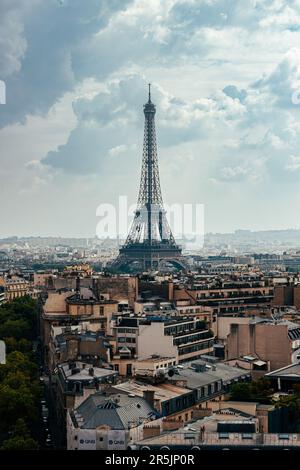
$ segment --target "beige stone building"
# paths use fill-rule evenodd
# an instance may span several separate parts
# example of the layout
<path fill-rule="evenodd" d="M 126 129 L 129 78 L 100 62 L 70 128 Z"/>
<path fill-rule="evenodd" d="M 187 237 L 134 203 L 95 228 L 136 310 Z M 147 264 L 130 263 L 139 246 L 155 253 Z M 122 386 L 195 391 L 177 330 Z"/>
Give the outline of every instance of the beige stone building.
<path fill-rule="evenodd" d="M 198 358 L 202 355 L 213 353 L 214 334 L 203 321 L 189 317 L 167 315 L 167 312 L 151 312 L 149 316 L 129 314 L 114 317 L 112 324 L 112 328 L 114 339 L 113 345 L 115 365 L 123 363 L 126 359 L 128 366 L 128 370 L 130 370 L 130 364 L 133 364 L 134 360 L 147 358 L 153 355 L 164 357 L 174 357 L 177 363 L 184 362 Z M 130 371 L 125 375 L 131 375 Z"/>
<path fill-rule="evenodd" d="M 293 353 L 300 347 L 300 330 L 299 325 L 284 321 L 276 323 L 271 321 L 261 320 L 263 321 L 255 321 L 244 324 L 231 322 L 230 328 L 230 332 L 227 337 L 226 352 L 226 358 L 229 360 L 249 355 L 256 357 L 268 363 L 270 370 L 278 369 L 291 363 Z"/>
<path fill-rule="evenodd" d="M 26 280 L 17 276 L 11 276 L 10 278 L 6 278 L 0 277 L 0 286 L 4 286 L 5 297 L 5 301 L 10 301 L 30 294 L 30 283 Z"/>
<path fill-rule="evenodd" d="M 44 344 L 47 350 L 49 344 L 51 328 L 53 326 L 80 325 L 88 323 L 90 331 L 101 331 L 106 335 L 110 335 L 111 331 L 110 327 L 112 315 L 118 311 L 118 302 L 104 298 L 100 299 L 95 298 L 93 294 L 89 289 L 81 288 L 79 292 L 75 293 L 71 291 L 49 292 L 42 311 L 41 326 L 41 332 Z"/>

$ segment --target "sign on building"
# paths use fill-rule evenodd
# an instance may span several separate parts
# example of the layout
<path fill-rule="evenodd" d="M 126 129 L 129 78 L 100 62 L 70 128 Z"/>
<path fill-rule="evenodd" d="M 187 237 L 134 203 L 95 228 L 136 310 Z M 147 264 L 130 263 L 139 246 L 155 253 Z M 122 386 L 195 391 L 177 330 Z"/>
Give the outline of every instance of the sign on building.
<path fill-rule="evenodd" d="M 107 438 L 108 450 L 122 450 L 126 449 L 126 436 L 125 431 L 121 430 L 112 430 L 108 432 Z"/>
<path fill-rule="evenodd" d="M 94 430 L 81 430 L 78 434 L 78 449 L 81 450 L 96 450 L 96 431 Z"/>

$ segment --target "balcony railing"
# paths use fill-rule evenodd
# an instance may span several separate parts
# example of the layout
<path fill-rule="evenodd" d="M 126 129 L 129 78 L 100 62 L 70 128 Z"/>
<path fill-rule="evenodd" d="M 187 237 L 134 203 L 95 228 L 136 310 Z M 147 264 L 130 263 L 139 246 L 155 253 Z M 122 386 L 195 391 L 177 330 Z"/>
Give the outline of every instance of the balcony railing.
<path fill-rule="evenodd" d="M 163 446 L 175 447 L 180 446 L 188 447 L 199 446 L 200 448 L 211 447 L 234 448 L 239 447 L 253 448 L 276 447 L 300 449 L 300 434 L 290 434 L 250 433 L 246 432 L 242 433 L 212 432 L 202 432 L 200 430 L 191 430 L 195 426 L 191 425 L 189 429 L 181 432 L 171 432 L 155 437 L 138 442 L 139 447 L 148 446 L 151 448 L 160 448 Z"/>

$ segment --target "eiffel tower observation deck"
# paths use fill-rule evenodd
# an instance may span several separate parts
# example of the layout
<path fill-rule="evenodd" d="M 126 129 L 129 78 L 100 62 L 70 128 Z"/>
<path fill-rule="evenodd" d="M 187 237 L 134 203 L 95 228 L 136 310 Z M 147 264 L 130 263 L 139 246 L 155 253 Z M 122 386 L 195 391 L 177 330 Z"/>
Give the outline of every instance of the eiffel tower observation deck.
<path fill-rule="evenodd" d="M 149 85 L 149 90 L 148 101 L 144 106 L 145 124 L 144 131 L 143 154 L 141 176 L 137 207 L 135 213 L 133 222 L 125 243 L 119 250 L 119 255 L 112 266 L 123 270 L 143 270 L 160 269 L 164 264 L 169 263 L 179 269 L 185 269 L 185 264 L 181 254 L 181 248 L 176 244 L 168 222 L 164 208 L 160 185 L 156 138 L 155 125 L 155 120 L 156 108 L 151 99 L 151 90 Z"/>

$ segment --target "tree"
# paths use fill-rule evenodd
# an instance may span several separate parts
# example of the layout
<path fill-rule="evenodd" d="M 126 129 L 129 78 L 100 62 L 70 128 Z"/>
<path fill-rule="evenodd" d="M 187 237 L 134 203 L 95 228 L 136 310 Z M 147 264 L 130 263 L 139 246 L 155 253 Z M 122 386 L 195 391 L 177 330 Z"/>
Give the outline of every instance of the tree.
<path fill-rule="evenodd" d="M 250 383 L 236 383 L 238 384 L 233 384 L 230 390 L 230 397 L 232 400 L 239 401 L 251 401 L 253 397 L 251 389 Z"/>
<path fill-rule="evenodd" d="M 19 351 L 23 353 L 30 353 L 32 350 L 32 343 L 28 340 L 24 338 L 18 340 L 13 337 L 5 337 L 4 340 L 5 341 L 7 354 L 14 351 Z"/>
<path fill-rule="evenodd" d="M 13 351 L 7 355 L 6 359 L 6 363 L 0 370 L 0 379 L 6 376 L 8 373 L 13 372 L 20 371 L 24 373 L 30 377 L 33 378 L 37 377 L 37 373 L 38 369 L 36 364 L 31 361 L 28 356 L 23 353 L 19 351 Z"/>
<path fill-rule="evenodd" d="M 37 442 L 31 438 L 29 430 L 24 420 L 22 419 L 18 419 L 12 429 L 12 436 L 8 439 L 4 441 L 1 450 L 37 450 L 38 446 Z"/>
<path fill-rule="evenodd" d="M 2 444 L 2 449 L 11 450 L 37 449 L 37 443 L 31 436 L 29 431 L 38 420 L 39 406 L 39 401 L 41 394 L 41 387 L 38 378 L 38 369 L 35 356 L 33 352 L 32 343 L 36 336 L 37 314 L 37 302 L 29 297 L 25 296 L 0 306 L 0 338 L 5 340 L 7 348 L 6 364 L 0 366 L 0 435 L 2 432 L 2 439 L 12 433 Z"/>
<path fill-rule="evenodd" d="M 230 395 L 232 400 L 241 401 L 250 401 L 265 402 L 270 400 L 270 396 L 273 391 L 270 383 L 266 378 L 261 378 L 251 382 L 232 384 L 230 391 Z"/>
<path fill-rule="evenodd" d="M 24 297 L 16 299 L 8 303 L 4 304 L 0 306 L 0 326 L 2 326 L 8 321 L 16 322 L 20 320 L 26 322 L 26 327 L 21 337 L 32 340 L 36 335 L 38 309 L 37 306 L 37 301 L 33 299 L 29 296 L 24 296 Z M 5 329 L 10 328 L 14 328 L 14 323 L 5 326 L 3 332 L 0 332 L 0 337 L 7 336 L 12 336 L 16 337 L 14 333 L 10 334 Z M 16 327 L 19 325 L 17 323 Z M 17 331 L 18 334 L 18 328 Z"/>
<path fill-rule="evenodd" d="M 30 337 L 31 333 L 30 324 L 29 322 L 21 318 L 15 320 L 9 319 L 0 325 L 0 336 L 1 338 L 12 337 L 18 340 L 22 338 L 26 338 Z"/>
<path fill-rule="evenodd" d="M 14 424 L 20 416 L 29 423 L 36 422 L 38 417 L 38 409 L 35 402 L 35 398 L 29 387 L 22 384 L 17 390 L 8 384 L 1 384 L 0 387 L 0 428 L 4 431 Z"/>
<path fill-rule="evenodd" d="M 20 450 L 38 450 L 38 444 L 33 438 L 29 437 L 30 438 L 25 438 L 22 436 L 16 436 L 4 441 L 2 446 L 0 449 L 3 450 L 11 451 Z"/>

